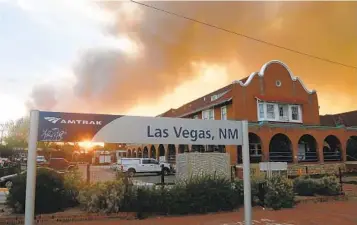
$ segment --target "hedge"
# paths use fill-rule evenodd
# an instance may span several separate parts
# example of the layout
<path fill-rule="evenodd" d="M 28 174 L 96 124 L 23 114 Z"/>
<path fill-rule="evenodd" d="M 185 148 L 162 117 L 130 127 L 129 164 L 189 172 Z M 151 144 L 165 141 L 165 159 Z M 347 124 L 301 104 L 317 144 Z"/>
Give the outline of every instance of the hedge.
<path fill-rule="evenodd" d="M 51 169 L 47 168 L 37 168 L 36 187 L 35 212 L 36 214 L 49 213 L 61 211 L 70 206 L 67 204 L 71 201 L 67 197 L 64 185 L 64 179 L 62 175 Z M 19 213 L 23 213 L 25 209 L 26 178 L 26 173 L 20 174 L 14 179 L 12 187 L 9 189 L 9 193 L 7 197 L 7 205 L 13 208 L 15 212 Z"/>
<path fill-rule="evenodd" d="M 305 176 L 297 178 L 294 181 L 294 190 L 298 195 L 303 196 L 325 195 L 328 196 L 339 195 L 341 191 L 341 187 L 339 181 L 337 177 L 332 175 L 327 175 L 320 178 L 312 178 L 309 176 Z"/>

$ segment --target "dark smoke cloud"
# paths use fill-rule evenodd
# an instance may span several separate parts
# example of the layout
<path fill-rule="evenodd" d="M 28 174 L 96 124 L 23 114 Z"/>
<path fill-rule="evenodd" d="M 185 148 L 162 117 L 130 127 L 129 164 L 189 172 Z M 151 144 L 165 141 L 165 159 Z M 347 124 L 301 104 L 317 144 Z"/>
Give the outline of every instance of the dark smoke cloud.
<path fill-rule="evenodd" d="M 29 109 L 52 109 L 57 105 L 57 101 L 56 92 L 54 86 L 50 84 L 39 84 L 34 87 L 30 95 L 30 99 L 26 103 L 26 107 Z"/>
<path fill-rule="evenodd" d="M 226 34 L 222 35 L 219 31 L 201 26 L 185 20 L 167 15 L 156 11 L 139 6 L 143 16 L 140 21 L 132 21 L 118 13 L 115 25 L 107 29 L 112 35 L 125 34 L 143 47 L 142 55 L 134 59 L 117 49 L 91 49 L 85 52 L 74 67 L 74 72 L 77 82 L 73 88 L 75 97 L 83 100 L 83 104 L 90 105 L 89 110 L 104 112 L 124 112 L 141 103 L 153 103 L 181 83 L 197 76 L 192 70 L 191 63 L 195 61 L 201 61 L 218 63 L 228 63 L 236 53 L 226 41 L 229 41 Z M 41 99 L 41 105 L 37 94 L 32 94 L 34 106 L 41 108 L 51 109 L 57 105 L 42 103 L 47 99 Z M 112 13 L 120 8 L 121 4 L 135 4 L 133 3 L 121 3 L 117 2 L 102 6 Z M 190 6 L 186 4 L 177 4 L 181 8 L 192 12 L 203 4 Z M 163 2 L 155 5 L 171 10 L 177 9 L 176 5 Z M 211 10 L 206 13 L 211 14 Z M 213 10 L 215 8 L 207 8 Z"/>
<path fill-rule="evenodd" d="M 225 64 L 235 60 L 243 62 L 249 72 L 257 71 L 263 63 L 273 59 L 281 59 L 290 66 L 301 59 L 294 58 L 281 50 L 253 42 L 235 35 L 179 18 L 151 9 L 139 6 L 140 10 L 134 18 L 129 18 L 119 13 L 120 4 L 135 4 L 128 2 L 107 2 L 102 8 L 118 15 L 115 25 L 104 30 L 114 36 L 125 34 L 137 42 L 143 48 L 140 56 L 136 58 L 129 57 L 120 50 L 104 48 L 87 50 L 73 68 L 76 82 L 73 88 L 73 99 L 79 99 L 82 105 L 74 104 L 62 110 L 80 111 L 84 109 L 96 112 L 112 112 L 123 113 L 138 104 L 145 103 L 154 103 L 167 93 L 180 84 L 200 74 L 192 72 L 191 61 L 204 61 L 208 63 Z M 145 2 L 145 3 L 199 20 L 255 37 L 270 40 L 275 43 L 296 48 L 310 46 L 309 50 L 318 52 L 317 46 L 322 49 L 326 49 L 324 44 L 331 46 L 326 40 L 333 37 L 327 25 L 318 30 L 314 25 L 328 24 L 327 20 L 331 17 L 331 21 L 339 18 L 347 13 L 337 14 L 335 4 L 325 5 L 317 3 L 245 2 Z M 46 98 L 41 98 L 36 86 L 31 96 L 34 107 L 50 109 L 57 108 L 52 104 L 47 104 L 47 100 L 55 102 L 56 97 L 61 95 L 48 93 Z M 298 71 L 313 79 L 315 83 L 322 79 L 312 78 L 311 70 L 307 69 Z M 324 41 L 311 46 L 314 37 L 320 35 L 320 39 L 325 31 Z M 230 71 L 233 79 L 240 78 L 249 74 L 238 74 L 234 71 Z M 319 10 L 323 7 L 328 10 L 325 16 Z M 58 102 L 68 101 L 68 99 L 58 98 Z M 329 58 L 333 58 L 337 56 L 334 51 Z M 321 15 L 316 21 L 310 18 Z M 298 11 L 305 13 L 302 17 Z M 299 69 L 301 64 L 295 63 Z"/>

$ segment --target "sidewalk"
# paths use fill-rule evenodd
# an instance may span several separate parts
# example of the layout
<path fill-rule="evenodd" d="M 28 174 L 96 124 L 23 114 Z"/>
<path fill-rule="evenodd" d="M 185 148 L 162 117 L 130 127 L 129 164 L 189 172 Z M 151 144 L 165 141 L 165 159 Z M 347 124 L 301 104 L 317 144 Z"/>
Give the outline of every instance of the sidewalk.
<path fill-rule="evenodd" d="M 357 225 L 357 215 L 356 211 L 357 207 L 357 201 L 349 200 L 351 201 L 342 201 L 330 202 L 315 204 L 317 203 L 300 204 L 295 208 L 276 211 L 265 210 L 261 208 L 255 208 L 253 212 L 253 224 L 258 225 L 337 225 Z M 121 220 L 93 221 L 88 221 L 73 223 L 65 223 L 68 225 L 147 225 L 244 225 L 243 210 L 242 208 L 239 212 L 221 213 L 191 216 L 153 218 L 142 220 L 133 220 L 129 221 Z"/>

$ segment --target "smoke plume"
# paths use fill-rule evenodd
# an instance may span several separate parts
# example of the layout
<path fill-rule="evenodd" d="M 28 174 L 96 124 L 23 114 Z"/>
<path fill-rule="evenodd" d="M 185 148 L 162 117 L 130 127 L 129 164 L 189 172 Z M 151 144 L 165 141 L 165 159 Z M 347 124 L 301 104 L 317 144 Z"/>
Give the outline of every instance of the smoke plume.
<path fill-rule="evenodd" d="M 116 22 L 111 26 L 105 28 L 103 32 L 107 32 L 117 38 L 128 37 L 136 43 L 138 53 L 131 55 L 117 48 L 108 48 L 90 49 L 83 53 L 73 68 L 75 82 L 69 92 L 49 87 L 45 88 L 39 86 L 35 87 L 31 96 L 31 107 L 49 110 L 59 109 L 69 111 L 88 111 L 104 113 L 124 113 L 136 105 L 143 103 L 154 103 L 178 85 L 197 76 L 197 71 L 192 71 L 192 62 L 204 62 L 224 65 L 237 60 L 244 63 L 250 73 L 260 69 L 261 65 L 268 60 L 284 58 L 288 66 L 292 57 L 287 56 L 275 49 L 269 49 L 261 44 L 257 44 L 238 36 L 155 10 L 129 2 L 109 2 L 100 6 L 105 10 L 116 15 Z M 297 24 L 313 24 L 310 19 L 300 23 L 298 14 L 290 15 L 290 11 L 299 9 L 308 14 L 317 15 L 314 10 L 322 5 L 270 2 L 144 2 L 151 5 L 224 28 L 237 31 L 255 37 L 265 39 L 285 40 L 285 44 L 296 44 L 296 38 L 292 36 L 294 30 L 300 29 Z M 238 74 L 234 71 L 230 71 L 233 79 L 240 78 L 249 74 Z M 133 7 L 133 13 L 129 14 L 122 9 Z M 310 36 L 317 31 L 312 26 Z M 335 7 L 331 4 L 327 7 L 331 10 Z M 73 103 L 63 104 L 69 100 Z M 326 28 L 326 33 L 331 31 Z"/>

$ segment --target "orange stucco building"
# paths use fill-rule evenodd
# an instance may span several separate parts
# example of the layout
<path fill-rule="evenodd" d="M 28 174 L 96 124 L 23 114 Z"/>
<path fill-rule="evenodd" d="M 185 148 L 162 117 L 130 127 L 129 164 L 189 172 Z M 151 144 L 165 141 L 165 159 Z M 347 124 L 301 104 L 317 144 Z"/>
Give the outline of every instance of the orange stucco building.
<path fill-rule="evenodd" d="M 282 161 L 294 164 L 303 163 L 345 162 L 347 160 L 357 160 L 357 127 L 349 126 L 340 123 L 330 124 L 321 124 L 319 112 L 318 96 L 315 90 L 309 90 L 298 77 L 294 76 L 291 70 L 282 62 L 275 60 L 263 65 L 259 72 L 255 72 L 243 79 L 235 81 L 224 87 L 186 104 L 176 109 L 171 109 L 158 116 L 165 117 L 175 117 L 197 119 L 234 120 L 249 120 L 249 145 L 251 162 L 255 163 L 263 161 Z M 231 164 L 241 164 L 241 146 L 201 146 L 169 145 L 128 145 L 127 155 L 131 157 L 149 157 L 158 158 L 163 155 L 169 161 L 174 162 L 176 154 L 187 151 L 198 151 L 202 152 L 213 151 L 226 152 L 230 154 Z"/>

